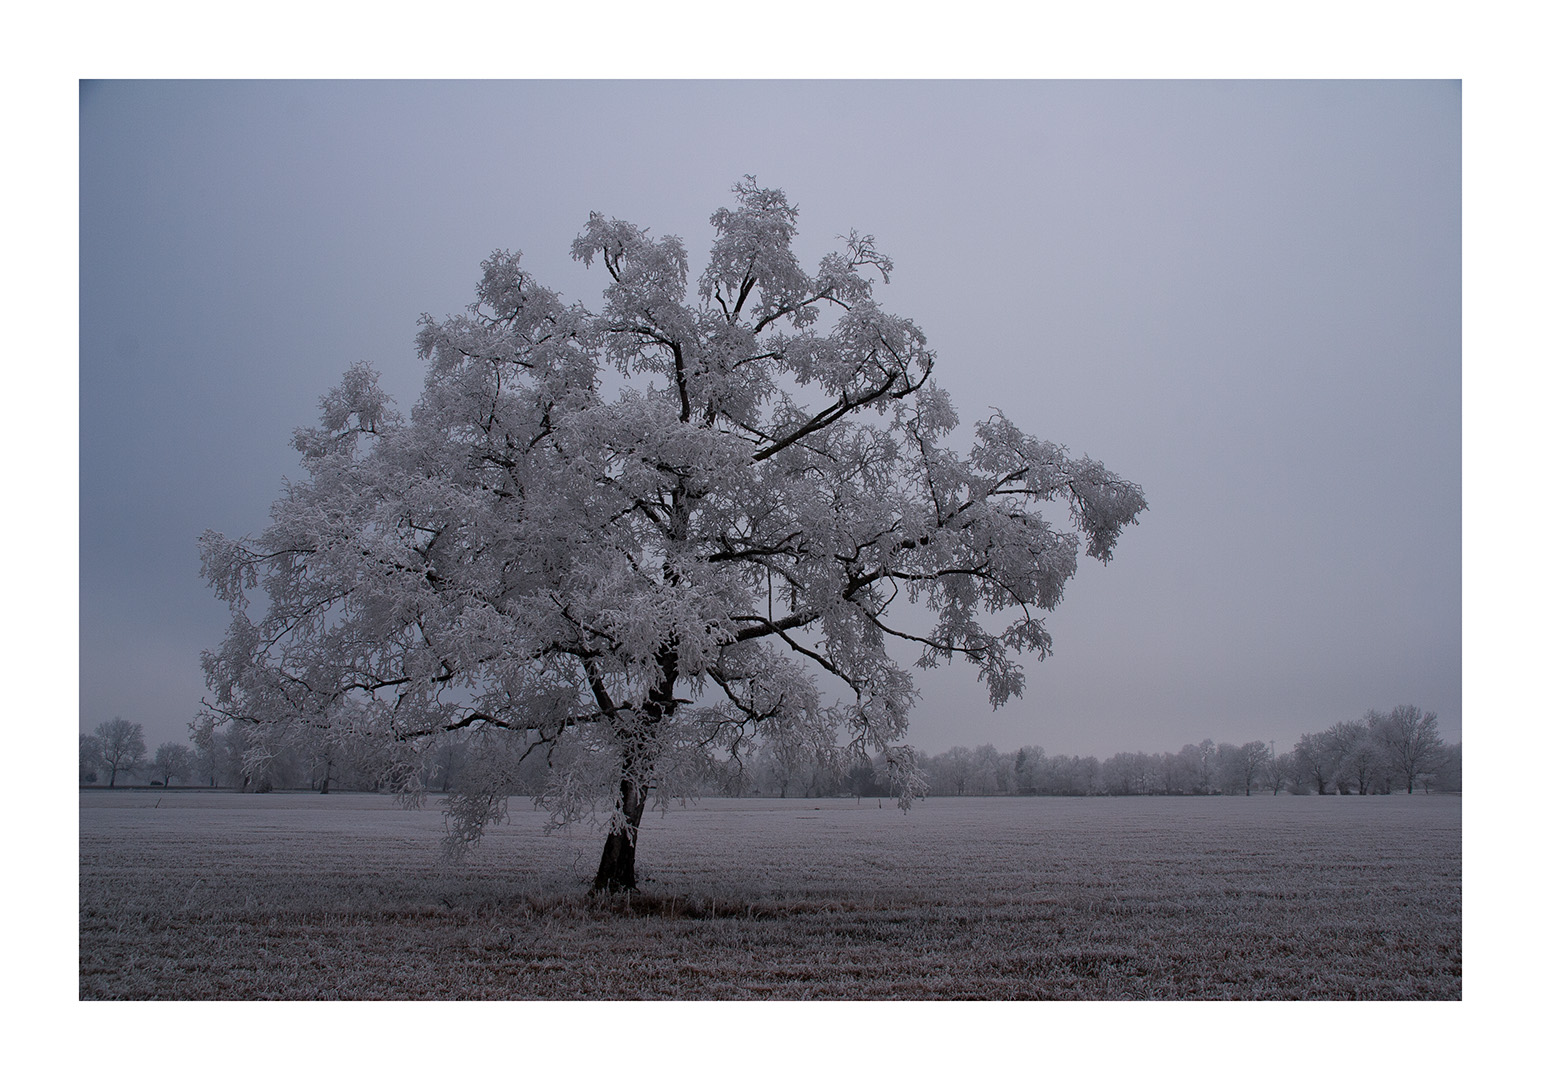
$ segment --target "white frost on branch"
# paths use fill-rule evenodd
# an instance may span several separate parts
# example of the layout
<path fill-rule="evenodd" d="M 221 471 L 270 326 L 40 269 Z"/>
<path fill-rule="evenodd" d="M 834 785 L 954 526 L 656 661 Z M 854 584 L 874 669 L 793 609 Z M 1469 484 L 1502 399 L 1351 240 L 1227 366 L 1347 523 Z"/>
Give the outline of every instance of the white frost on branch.
<path fill-rule="evenodd" d="M 858 232 L 809 274 L 792 251 L 797 209 L 749 176 L 735 188 L 738 203 L 711 216 L 718 236 L 692 298 L 683 244 L 594 213 L 571 254 L 606 275 L 602 310 L 564 303 L 521 268 L 519 254 L 494 252 L 465 314 L 421 321 L 416 343 L 428 374 L 410 416 L 394 413 L 371 368 L 356 365 L 322 401 L 320 426 L 295 432 L 308 480 L 289 484 L 264 534 L 237 542 L 206 532 L 202 573 L 233 612 L 225 644 L 205 654 L 209 719 L 306 726 L 329 737 L 422 749 L 447 732 L 514 732 L 558 766 L 547 801 L 560 822 L 594 799 L 616 808 L 618 832 L 633 836 L 647 794 L 680 796 L 719 758 L 745 759 L 761 745 L 823 761 L 870 748 L 884 752 L 906 806 L 915 793 L 913 755 L 902 743 L 916 687 L 887 649 L 897 639 L 919 647 L 922 667 L 959 657 L 977 666 L 995 707 L 1023 690 L 1020 654 L 1049 655 L 1044 616 L 1058 605 L 1081 552 L 1103 561 L 1146 505 L 1142 490 L 1090 460 L 1024 434 L 998 413 L 978 424 L 966 455 L 948 445 L 959 420 L 947 394 L 931 381 L 936 359 L 918 326 L 877 303 L 874 276 L 887 283 L 894 265 Z M 491 751 L 452 802 L 451 847 L 472 842 L 501 811 L 510 766 Z M 267 598 L 261 617 L 247 616 L 247 594 L 260 586 Z M 1064 506 L 1068 529 L 1041 516 L 1041 503 Z M 817 678 L 840 686 L 834 702 L 820 700 Z M 932 617 L 930 629 L 917 629 L 909 604 Z M 394 752 L 381 765 L 404 775 Z"/>

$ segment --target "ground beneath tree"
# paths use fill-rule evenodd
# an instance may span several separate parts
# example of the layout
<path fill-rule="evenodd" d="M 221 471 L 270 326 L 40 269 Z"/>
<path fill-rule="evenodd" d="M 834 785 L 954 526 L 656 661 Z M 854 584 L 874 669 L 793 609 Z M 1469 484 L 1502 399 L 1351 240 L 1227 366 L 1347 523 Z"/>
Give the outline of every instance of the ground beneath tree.
<path fill-rule="evenodd" d="M 907 815 L 873 800 L 709 800 L 644 821 L 638 857 L 644 893 L 594 902 L 585 897 L 600 839 L 587 833 L 542 834 L 543 815 L 522 803 L 461 866 L 440 861 L 438 812 L 405 810 L 384 796 L 170 792 L 81 793 L 81 998 L 86 999 L 1214 999 L 1455 999 L 1461 996 L 1460 799 L 1442 796 L 1065 799 L 930 799 Z"/>

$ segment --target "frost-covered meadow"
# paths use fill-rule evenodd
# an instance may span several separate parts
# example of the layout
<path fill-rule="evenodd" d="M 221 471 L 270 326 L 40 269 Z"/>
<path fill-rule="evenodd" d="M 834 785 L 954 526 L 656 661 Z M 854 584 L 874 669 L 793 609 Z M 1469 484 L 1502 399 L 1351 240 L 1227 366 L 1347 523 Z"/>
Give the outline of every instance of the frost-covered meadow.
<path fill-rule="evenodd" d="M 438 802 L 415 812 L 382 795 L 281 793 L 258 795 L 171 789 L 80 793 L 80 997 L 101 998 L 545 998 L 1150 999 L 1201 998 L 1458 999 L 1461 995 L 1461 799 L 1447 796 L 1058 799 L 928 799 L 907 815 L 874 800 L 708 800 L 646 817 L 637 848 L 642 895 L 595 903 L 585 899 L 602 838 L 580 830 L 544 835 L 545 815 L 521 799 L 461 865 L 441 860 Z"/>

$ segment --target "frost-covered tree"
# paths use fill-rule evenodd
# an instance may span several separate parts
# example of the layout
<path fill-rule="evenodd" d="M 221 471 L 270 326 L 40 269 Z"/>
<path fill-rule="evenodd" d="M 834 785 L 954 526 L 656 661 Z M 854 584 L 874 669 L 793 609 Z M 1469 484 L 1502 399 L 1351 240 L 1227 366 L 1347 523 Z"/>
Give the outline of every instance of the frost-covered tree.
<path fill-rule="evenodd" d="M 1408 793 L 1412 793 L 1419 775 L 1432 773 L 1438 768 L 1445 751 L 1444 742 L 1438 731 L 1437 714 L 1424 712 L 1416 706 L 1407 705 L 1394 708 L 1388 715 L 1373 711 L 1366 714 L 1365 720 L 1380 749 L 1386 763 L 1400 782 L 1405 781 Z"/>
<path fill-rule="evenodd" d="M 222 784 L 246 790 L 255 787 L 259 790 L 271 790 L 270 767 L 275 756 L 271 746 L 288 734 L 288 725 L 268 725 L 268 732 L 262 732 L 255 721 L 245 720 L 228 723 L 217 729 L 204 717 L 202 723 L 194 725 L 193 744 L 198 755 L 200 775 L 207 775 L 211 787 Z"/>
<path fill-rule="evenodd" d="M 1177 754 L 1166 750 L 1156 758 L 1156 789 L 1160 794 L 1167 795 L 1188 794 L 1191 787 L 1192 781 L 1187 762 Z"/>
<path fill-rule="evenodd" d="M 1143 784 L 1144 778 L 1144 763 L 1140 760 L 1143 755 L 1130 752 L 1120 752 L 1103 761 L 1102 770 L 1109 794 L 1125 796 L 1145 793 Z"/>
<path fill-rule="evenodd" d="M 1050 653 L 1044 614 L 1057 606 L 1082 552 L 1103 562 L 1146 503 L 1141 489 L 1094 462 L 1024 433 L 998 412 L 976 423 L 970 446 L 955 436 L 959 417 L 932 377 L 936 359 L 916 323 L 881 308 L 873 293 L 893 268 L 871 237 L 852 232 L 841 249 L 806 269 L 792 250 L 797 210 L 782 193 L 747 178 L 735 187 L 736 205 L 711 215 L 717 237 L 693 292 L 682 242 L 594 213 L 570 253 L 606 277 L 601 310 L 563 302 L 524 271 L 519 254 L 493 253 L 466 314 L 422 321 L 417 345 L 428 375 L 410 416 L 395 413 L 369 367 L 354 367 L 322 402 L 321 425 L 295 433 L 309 479 L 289 484 L 264 534 L 247 540 L 202 537 L 203 574 L 234 613 L 224 644 L 205 656 L 209 724 L 235 718 L 366 735 L 398 748 L 401 778 L 423 773 L 410 759 L 442 732 L 483 727 L 533 733 L 539 743 L 576 747 L 548 793 L 555 820 L 567 820 L 600 791 L 612 808 L 595 889 L 634 889 L 636 832 L 649 799 L 667 804 L 714 755 L 743 755 L 759 744 L 789 743 L 809 758 L 847 763 L 872 749 L 899 775 L 914 758 L 901 743 L 916 687 L 886 643 L 903 641 L 924 668 L 958 657 L 975 664 L 995 707 L 1023 690 L 1020 655 Z M 501 779 L 487 772 L 460 831 L 471 835 L 500 809 Z M 820 695 L 820 678 L 840 688 L 833 702 Z M 267 602 L 254 613 L 248 599 L 260 586 Z"/>
<path fill-rule="evenodd" d="M 1432 772 L 1419 774 L 1426 793 L 1430 790 L 1445 792 L 1460 792 L 1462 788 L 1462 744 L 1458 742 L 1442 749 L 1438 762 L 1433 767 Z"/>
<path fill-rule="evenodd" d="M 430 757 L 425 784 L 446 793 L 452 784 L 456 783 L 463 768 L 467 752 L 466 741 L 462 738 L 452 735 L 441 740 Z"/>
<path fill-rule="evenodd" d="M 81 783 L 97 783 L 97 769 L 102 765 L 102 743 L 100 738 L 94 734 L 80 733 L 79 738 L 79 777 Z"/>
<path fill-rule="evenodd" d="M 142 764 L 147 752 L 142 725 L 115 717 L 98 725 L 94 733 L 100 744 L 101 760 L 109 775 L 109 787 L 114 787 L 116 779 L 120 772 L 131 772 Z"/>
<path fill-rule="evenodd" d="M 1014 788 L 1013 759 L 1000 753 L 992 744 L 987 743 L 974 748 L 974 770 L 979 792 L 988 795 L 1009 794 Z"/>
<path fill-rule="evenodd" d="M 1297 766 L 1293 752 L 1286 750 L 1283 754 L 1270 752 L 1262 767 L 1262 777 L 1275 796 L 1293 779 L 1297 771 Z"/>
<path fill-rule="evenodd" d="M 1292 752 L 1297 771 L 1302 781 L 1315 786 L 1318 795 L 1327 795 L 1327 788 L 1337 774 L 1340 757 L 1340 751 L 1325 733 L 1305 733 L 1298 740 Z"/>
<path fill-rule="evenodd" d="M 1228 790 L 1241 789 L 1245 796 L 1250 796 L 1251 788 L 1258 784 L 1272 755 L 1267 745 L 1260 741 L 1252 741 L 1241 745 L 1221 744 L 1217 751 L 1218 768 Z"/>
<path fill-rule="evenodd" d="M 188 744 L 168 741 L 158 745 L 151 763 L 152 775 L 159 777 L 164 785 L 169 786 L 172 777 L 191 778 L 197 766 L 197 758 L 192 748 Z"/>
<path fill-rule="evenodd" d="M 1346 794 L 1351 787 L 1358 794 L 1363 795 L 1369 792 L 1371 779 L 1377 770 L 1379 748 L 1371 737 L 1368 722 L 1362 720 L 1335 723 L 1322 734 L 1336 765 L 1334 779 L 1340 793 Z"/>
<path fill-rule="evenodd" d="M 931 759 L 932 777 L 927 786 L 947 795 L 963 796 L 974 782 L 976 765 L 974 754 L 963 746 L 955 746 Z"/>
<path fill-rule="evenodd" d="M 786 798 L 789 788 L 797 787 L 800 791 L 806 785 L 814 768 L 797 747 L 789 743 L 782 743 L 778 745 L 759 747 L 752 760 L 743 763 L 752 773 L 752 789 L 760 791 L 763 795 Z"/>
<path fill-rule="evenodd" d="M 1213 740 L 1206 738 L 1197 747 L 1196 758 L 1199 783 L 1197 789 L 1200 794 L 1210 794 L 1214 791 L 1218 754 L 1217 747 Z"/>
<path fill-rule="evenodd" d="M 1205 738 L 1199 745 L 1189 744 L 1183 746 L 1178 755 L 1182 762 L 1183 769 L 1190 781 L 1188 789 L 1192 794 L 1212 794 L 1217 756 L 1217 749 L 1212 739 Z"/>
<path fill-rule="evenodd" d="M 233 725 L 217 730 L 204 726 L 194 725 L 192 744 L 195 752 L 197 776 L 210 787 L 233 783 L 239 785 L 241 781 L 240 751 L 233 746 L 243 738 L 240 729 L 246 725 Z"/>
<path fill-rule="evenodd" d="M 1046 754 L 1042 747 L 1036 745 L 1019 748 L 1015 756 L 1013 766 L 1015 790 L 1018 794 L 1037 794 Z"/>

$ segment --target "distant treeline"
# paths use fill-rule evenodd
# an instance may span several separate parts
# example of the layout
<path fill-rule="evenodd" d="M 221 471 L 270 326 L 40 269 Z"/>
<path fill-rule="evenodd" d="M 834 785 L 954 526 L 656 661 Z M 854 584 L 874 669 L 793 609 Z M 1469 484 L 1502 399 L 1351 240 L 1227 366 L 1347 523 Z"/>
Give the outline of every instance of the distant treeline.
<path fill-rule="evenodd" d="M 1461 791 L 1461 744 L 1446 746 L 1434 714 L 1406 705 L 1303 734 L 1291 749 L 1275 751 L 1261 740 L 1237 745 L 1206 740 L 1166 753 L 1124 752 L 1105 758 L 1046 753 L 1039 745 L 1001 752 L 993 746 L 955 747 L 943 753 L 914 752 L 914 766 L 929 795 L 1250 795 L 1254 793 L 1386 795 L 1394 790 Z M 396 790 L 411 786 L 449 793 L 485 782 L 488 758 L 499 758 L 499 785 L 514 795 L 540 795 L 552 771 L 543 749 L 506 732 L 463 732 L 445 736 L 423 757 L 403 763 L 376 746 L 317 740 L 312 729 L 279 730 L 240 723 L 207 731 L 193 743 L 162 743 L 152 755 L 146 750 L 142 726 L 115 717 L 80 738 L 80 783 L 233 787 L 240 790 Z M 721 761 L 698 775 L 692 794 L 771 798 L 886 797 L 895 782 L 884 753 L 828 753 L 818 756 L 766 745 L 748 756 Z"/>
<path fill-rule="evenodd" d="M 1435 715 L 1408 705 L 1303 734 L 1292 748 L 1276 751 L 1260 740 L 1237 745 L 1206 740 L 1169 753 L 1123 752 L 1108 757 L 1049 755 L 1039 745 L 1003 752 L 991 745 L 955 747 L 936 755 L 915 751 L 914 766 L 928 794 L 952 796 L 1077 796 L 1311 794 L 1388 794 L 1394 791 L 1460 792 L 1462 747 L 1442 742 Z M 290 734 L 238 723 L 207 731 L 192 744 L 167 742 L 148 754 L 140 725 L 114 718 L 81 737 L 81 784 L 117 786 L 125 783 L 232 788 L 240 790 L 394 790 L 411 786 L 445 793 L 484 783 L 489 755 L 502 759 L 497 772 L 508 794 L 537 795 L 544 791 L 552 768 L 542 749 L 505 732 L 464 732 L 442 737 L 427 755 L 406 764 L 372 745 L 323 742 L 298 726 Z M 831 752 L 817 757 L 766 745 L 747 757 L 719 761 L 698 776 L 692 794 L 735 797 L 882 797 L 892 794 L 894 781 L 887 756 Z"/>
<path fill-rule="evenodd" d="M 1386 713 L 1372 710 L 1358 720 L 1337 723 L 1323 731 L 1303 734 L 1292 749 L 1276 750 L 1260 740 L 1236 745 L 1206 739 L 1171 753 L 1122 752 L 1103 759 L 1092 756 L 1050 755 L 1039 745 L 1003 752 L 988 744 L 969 749 L 959 746 L 935 755 L 918 752 L 916 764 L 930 794 L 954 796 L 1078 796 L 1310 794 L 1388 794 L 1394 791 L 1455 792 L 1461 791 L 1461 746 L 1445 744 L 1438 732 L 1436 716 L 1412 706 L 1400 706 Z M 867 765 L 831 771 L 809 761 L 785 760 L 764 750 L 749 761 L 741 774 L 723 785 L 722 794 L 737 795 L 825 797 L 838 793 L 878 796 L 887 794 L 886 764 L 881 755 L 873 755 Z"/>
<path fill-rule="evenodd" d="M 1028 746 L 1004 754 L 988 744 L 970 749 L 956 747 L 935 756 L 922 755 L 920 764 L 931 793 L 969 796 L 1012 795 L 1076 796 L 1310 794 L 1388 794 L 1394 791 L 1461 791 L 1461 745 L 1446 746 L 1434 730 L 1419 732 L 1418 719 L 1406 723 L 1415 710 L 1397 709 L 1390 714 L 1370 713 L 1362 720 L 1336 724 L 1326 730 L 1302 735 L 1293 748 L 1277 751 L 1259 740 L 1237 745 L 1206 740 L 1171 753 L 1123 752 L 1104 758 L 1046 754 L 1042 747 Z"/>
<path fill-rule="evenodd" d="M 352 745 L 325 741 L 317 737 L 314 730 L 297 725 L 281 729 L 253 723 L 232 723 L 221 728 L 206 730 L 190 742 L 163 742 L 152 755 L 147 752 L 142 725 L 115 718 L 80 736 L 80 784 L 116 787 L 127 784 L 224 788 L 261 792 L 284 789 L 376 791 L 403 787 L 395 759 L 366 743 Z"/>

